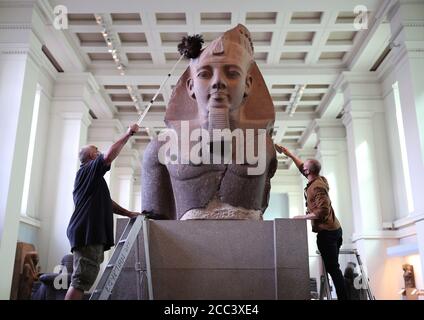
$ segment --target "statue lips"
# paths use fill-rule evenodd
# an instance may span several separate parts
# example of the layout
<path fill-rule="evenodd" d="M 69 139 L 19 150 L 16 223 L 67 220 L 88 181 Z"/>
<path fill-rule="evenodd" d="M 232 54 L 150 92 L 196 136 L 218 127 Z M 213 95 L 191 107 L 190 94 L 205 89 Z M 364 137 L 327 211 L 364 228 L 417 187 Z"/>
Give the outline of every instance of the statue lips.
<path fill-rule="evenodd" d="M 210 106 L 210 107 L 219 108 L 228 108 L 229 106 L 229 94 L 223 91 L 214 91 L 209 94 Z"/>

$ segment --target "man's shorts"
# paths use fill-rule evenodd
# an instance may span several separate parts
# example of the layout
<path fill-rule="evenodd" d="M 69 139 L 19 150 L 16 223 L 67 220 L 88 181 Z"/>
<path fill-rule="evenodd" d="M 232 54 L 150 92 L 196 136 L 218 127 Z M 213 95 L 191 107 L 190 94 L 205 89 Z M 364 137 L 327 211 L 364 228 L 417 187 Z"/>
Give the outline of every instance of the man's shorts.
<path fill-rule="evenodd" d="M 73 273 L 71 279 L 71 286 L 84 291 L 88 291 L 94 283 L 97 277 L 100 268 L 100 264 L 103 262 L 104 256 L 104 245 L 90 245 L 88 246 L 74 248 L 73 253 L 74 257 L 73 266 Z"/>

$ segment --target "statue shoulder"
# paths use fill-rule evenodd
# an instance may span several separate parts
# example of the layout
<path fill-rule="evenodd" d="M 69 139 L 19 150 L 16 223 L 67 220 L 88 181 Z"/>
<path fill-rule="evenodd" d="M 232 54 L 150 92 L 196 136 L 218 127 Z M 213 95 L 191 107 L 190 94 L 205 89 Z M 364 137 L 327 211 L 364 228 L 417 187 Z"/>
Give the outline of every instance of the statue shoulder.
<path fill-rule="evenodd" d="M 163 141 L 159 141 L 157 137 L 154 137 L 148 144 L 143 154 L 143 167 L 145 166 L 149 166 L 155 164 L 160 164 L 159 161 L 158 155 L 161 147 L 164 143 Z"/>

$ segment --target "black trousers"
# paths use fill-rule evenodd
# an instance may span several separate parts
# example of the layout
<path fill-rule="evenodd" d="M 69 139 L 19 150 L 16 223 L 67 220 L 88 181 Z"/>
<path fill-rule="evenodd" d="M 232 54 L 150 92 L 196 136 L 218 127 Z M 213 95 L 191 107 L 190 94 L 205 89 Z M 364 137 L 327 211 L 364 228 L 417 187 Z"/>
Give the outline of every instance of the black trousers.
<path fill-rule="evenodd" d="M 338 260 L 339 254 L 339 250 L 342 244 L 342 228 L 331 231 L 323 230 L 318 232 L 317 237 L 317 245 L 323 260 L 325 268 L 327 272 L 331 277 L 335 286 L 338 300 L 347 300 L 347 296 L 345 287 L 343 274 L 342 274 Z"/>

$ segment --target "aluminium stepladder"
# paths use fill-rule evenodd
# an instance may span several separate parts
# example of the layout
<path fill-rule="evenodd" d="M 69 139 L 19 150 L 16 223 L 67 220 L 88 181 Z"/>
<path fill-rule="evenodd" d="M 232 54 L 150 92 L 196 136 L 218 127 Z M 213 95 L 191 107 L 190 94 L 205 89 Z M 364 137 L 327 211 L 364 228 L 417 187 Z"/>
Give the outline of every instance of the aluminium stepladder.
<path fill-rule="evenodd" d="M 151 301 L 153 298 L 152 281 L 151 274 L 148 235 L 148 219 L 143 215 L 139 215 L 138 217 L 131 219 L 126 226 L 118 242 L 117 242 L 111 257 L 108 262 L 99 280 L 95 289 L 91 295 L 89 300 L 108 300 L 130 252 L 135 242 L 138 245 L 137 237 L 141 229 L 143 229 L 143 233 L 146 267 L 146 273 L 148 285 L 148 296 Z M 140 262 L 137 258 L 136 265 L 137 274 L 140 278 Z M 137 247 L 137 256 L 138 258 L 139 251 Z M 140 286 L 140 280 L 138 284 Z"/>

